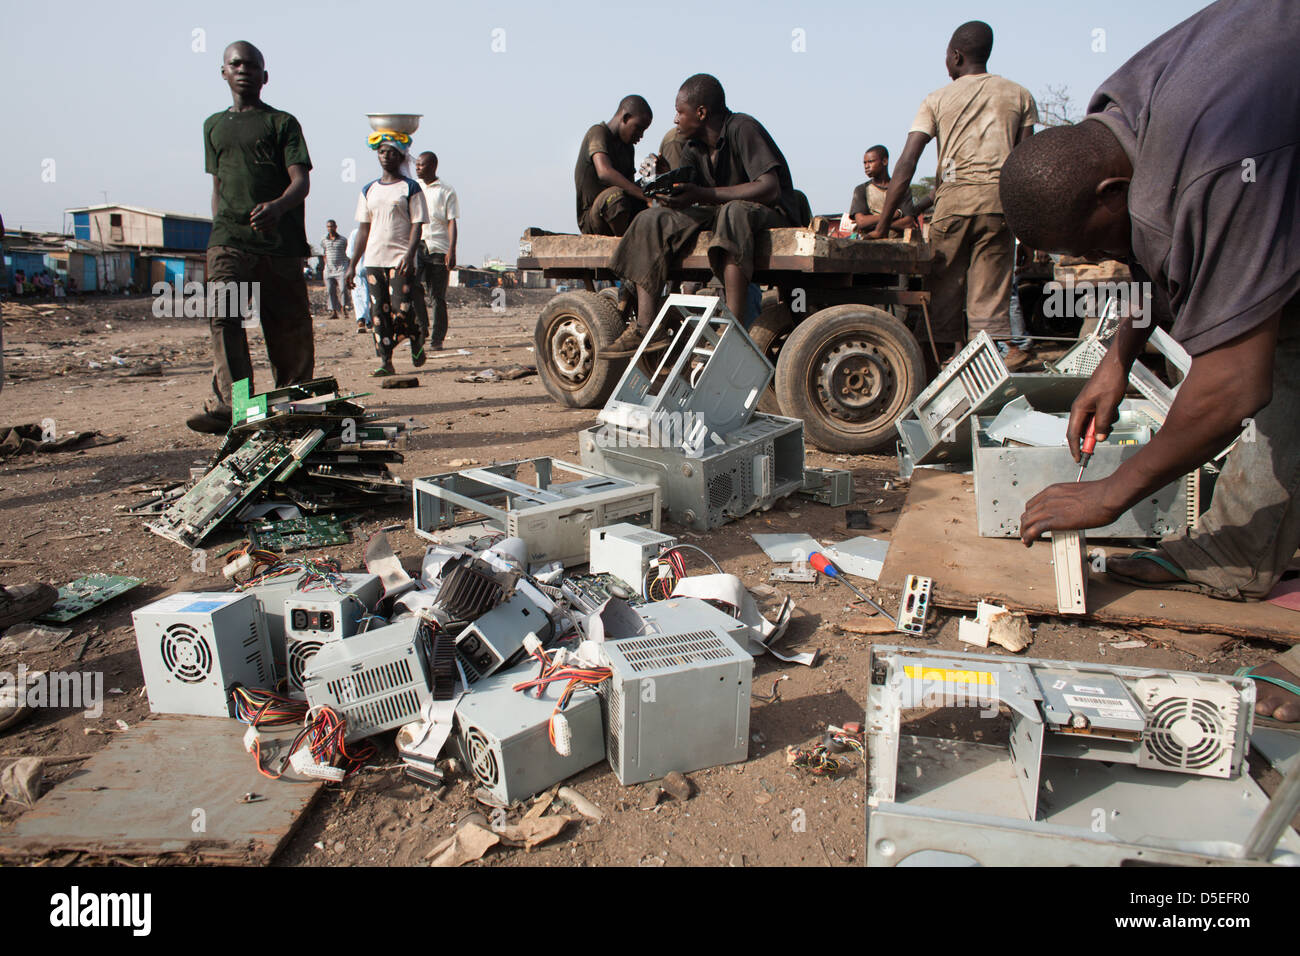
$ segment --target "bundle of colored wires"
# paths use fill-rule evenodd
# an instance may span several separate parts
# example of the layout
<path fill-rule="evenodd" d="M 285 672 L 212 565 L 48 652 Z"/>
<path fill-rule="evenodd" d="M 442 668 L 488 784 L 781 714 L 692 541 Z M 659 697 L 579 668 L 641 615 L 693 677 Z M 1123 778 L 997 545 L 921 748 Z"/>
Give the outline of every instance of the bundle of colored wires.
<path fill-rule="evenodd" d="M 841 760 L 832 753 L 832 744 L 843 750 L 851 750 L 861 756 L 863 749 L 862 742 L 853 735 L 842 733 L 829 733 L 822 743 L 808 749 L 788 748 L 788 760 L 792 766 L 808 770 L 816 776 L 835 776 L 842 767 Z"/>
<path fill-rule="evenodd" d="M 313 561 L 301 559 L 286 559 L 272 552 L 256 549 L 246 552 L 253 556 L 255 561 L 249 576 L 242 581 L 236 581 L 236 589 L 241 590 L 291 575 L 311 575 L 313 581 L 328 581 L 341 582 L 341 568 L 337 563 L 330 561 Z M 240 556 L 242 552 L 233 552 L 232 560 Z"/>
<path fill-rule="evenodd" d="M 552 717 L 564 710 L 577 689 L 584 686 L 595 687 L 612 676 L 611 668 L 565 664 L 557 666 L 547 651 L 539 649 L 530 655 L 542 665 L 537 678 L 514 685 L 514 691 L 536 690 L 536 696 L 540 697 L 547 686 L 558 681 L 569 681 L 553 710 Z M 554 719 L 548 722 L 548 736 L 553 747 L 555 746 Z"/>
<path fill-rule="evenodd" d="M 294 740 L 288 752 L 293 754 L 306 743 L 314 760 L 318 763 L 335 766 L 341 761 L 345 771 L 345 776 L 355 773 L 377 752 L 377 748 L 368 742 L 363 742 L 355 752 L 350 752 L 345 743 L 346 718 L 328 706 L 308 713 L 307 724 Z"/>
<path fill-rule="evenodd" d="M 308 706 L 305 700 L 282 695 L 265 690 L 236 685 L 232 691 L 236 720 L 257 727 L 282 726 L 303 723 L 308 711 Z"/>
<path fill-rule="evenodd" d="M 675 545 L 661 552 L 657 563 L 648 568 L 642 583 L 642 597 L 650 601 L 659 601 L 668 599 L 672 594 L 678 582 L 688 575 L 682 550 L 693 550 L 703 555 L 710 562 L 717 573 L 723 573 L 721 568 L 713 557 L 697 546 L 683 543 Z M 658 575 L 652 582 L 650 579 L 650 572 L 658 570 Z"/>

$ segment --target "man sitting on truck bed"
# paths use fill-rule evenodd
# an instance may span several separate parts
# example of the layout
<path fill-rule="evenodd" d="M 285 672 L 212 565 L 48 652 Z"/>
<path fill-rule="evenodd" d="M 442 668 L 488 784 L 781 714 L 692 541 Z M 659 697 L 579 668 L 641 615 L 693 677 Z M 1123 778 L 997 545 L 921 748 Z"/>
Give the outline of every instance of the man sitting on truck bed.
<path fill-rule="evenodd" d="M 863 169 L 869 179 L 857 187 L 853 193 L 849 214 L 857 232 L 867 234 L 876 228 L 890 181 L 888 166 L 889 155 L 885 145 L 876 145 L 869 148 L 863 156 Z M 895 212 L 890 226 L 891 232 L 917 228 L 916 217 L 921 211 L 909 196 L 905 196 Z M 930 203 L 926 200 L 926 209 Z"/>
<path fill-rule="evenodd" d="M 641 96 L 633 94 L 624 97 L 612 119 L 592 126 L 585 134 L 575 167 L 578 226 L 582 234 L 623 236 L 633 218 L 648 207 L 646 198 L 634 181 L 635 173 L 634 147 L 652 122 L 652 112 L 647 101 Z"/>
<path fill-rule="evenodd" d="M 696 184 L 678 184 L 663 206 L 650 209 L 635 218 L 611 259 L 608 267 L 637 288 L 637 320 L 605 351 L 610 357 L 635 351 L 658 312 L 660 293 L 667 279 L 670 263 L 692 247 L 699 233 L 710 228 L 714 234 L 708 249 L 710 267 L 723 283 L 728 310 L 743 321 L 748 287 L 754 268 L 755 235 L 762 229 L 793 226 L 808 222 L 807 201 L 794 190 L 788 165 L 772 137 L 754 117 L 727 109 L 722 85 L 712 75 L 698 74 L 686 79 L 677 94 L 675 124 L 687 141 L 681 161 L 695 170 Z"/>

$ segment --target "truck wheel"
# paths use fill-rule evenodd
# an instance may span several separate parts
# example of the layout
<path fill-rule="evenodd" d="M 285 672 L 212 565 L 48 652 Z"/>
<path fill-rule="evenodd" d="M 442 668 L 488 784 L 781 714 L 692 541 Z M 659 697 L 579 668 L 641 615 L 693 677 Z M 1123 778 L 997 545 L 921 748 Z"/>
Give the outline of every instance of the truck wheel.
<path fill-rule="evenodd" d="M 765 296 L 764 306 L 749 331 L 749 335 L 759 349 L 773 365 L 777 365 L 779 352 L 795 325 L 795 317 L 789 306 L 776 301 L 774 297 Z M 757 410 L 770 414 L 780 414 L 780 403 L 776 393 L 775 376 L 757 404 Z"/>
<path fill-rule="evenodd" d="M 539 315 L 534 336 L 539 372 L 547 392 L 557 401 L 570 407 L 593 408 L 602 407 L 616 386 L 626 364 L 626 359 L 614 360 L 600 359 L 600 354 L 623 330 L 625 323 L 614 302 L 609 297 L 590 292 L 582 291 L 556 295 Z"/>
<path fill-rule="evenodd" d="M 825 451 L 864 453 L 892 444 L 896 435 L 894 422 L 924 388 L 924 362 L 919 344 L 900 321 L 878 308 L 857 304 L 828 307 L 803 320 L 792 332 L 781 349 L 777 365 L 776 388 L 783 415 L 803 419 L 805 438 Z"/>

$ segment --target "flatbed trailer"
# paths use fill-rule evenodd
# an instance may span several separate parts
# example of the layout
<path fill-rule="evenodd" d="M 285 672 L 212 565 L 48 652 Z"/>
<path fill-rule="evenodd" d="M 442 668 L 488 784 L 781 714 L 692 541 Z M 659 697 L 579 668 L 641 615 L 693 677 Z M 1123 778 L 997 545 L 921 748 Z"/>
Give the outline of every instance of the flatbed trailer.
<path fill-rule="evenodd" d="M 893 311 L 916 308 L 927 323 L 929 294 L 918 285 L 934 264 L 930 244 L 917 239 L 851 240 L 823 235 L 823 224 L 815 219 L 811 227 L 770 229 L 758 237 L 753 282 L 770 290 L 748 332 L 777 369 L 773 385 L 760 403 L 760 409 L 804 420 L 805 437 L 824 450 L 861 453 L 893 446 L 895 420 L 925 387 L 925 367 L 919 340 Z M 619 309 L 616 291 L 559 293 L 540 313 L 534 335 L 539 371 L 545 387 L 556 400 L 574 407 L 601 408 L 618 382 L 628 359 L 606 359 L 599 354 L 624 330 L 630 317 Z M 614 237 L 560 234 L 528 229 L 520 240 L 519 270 L 540 270 L 547 279 L 582 279 L 590 291 L 600 281 L 618 279 L 607 267 L 619 240 Z M 712 235 L 704 231 L 691 250 L 670 267 L 669 281 L 707 281 L 712 278 L 706 251 Z"/>

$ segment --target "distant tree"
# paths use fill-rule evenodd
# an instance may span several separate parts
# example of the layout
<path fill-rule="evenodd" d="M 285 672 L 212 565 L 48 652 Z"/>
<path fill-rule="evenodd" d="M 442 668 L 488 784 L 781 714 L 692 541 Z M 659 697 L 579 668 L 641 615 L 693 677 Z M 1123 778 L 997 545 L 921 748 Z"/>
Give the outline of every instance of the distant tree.
<path fill-rule="evenodd" d="M 1068 88 L 1063 85 L 1058 86 L 1049 84 L 1037 98 L 1039 124 L 1045 127 L 1054 127 L 1074 125 L 1082 118 L 1074 106 Z"/>
<path fill-rule="evenodd" d="M 919 201 L 927 196 L 932 191 L 936 188 L 937 180 L 936 176 L 923 177 L 917 182 L 912 183 L 910 187 L 911 196 L 914 201 Z"/>

